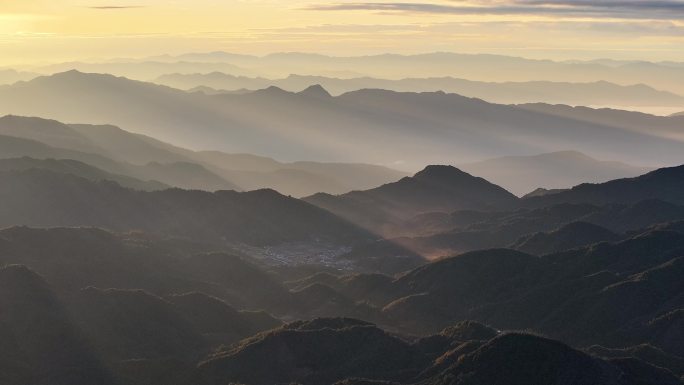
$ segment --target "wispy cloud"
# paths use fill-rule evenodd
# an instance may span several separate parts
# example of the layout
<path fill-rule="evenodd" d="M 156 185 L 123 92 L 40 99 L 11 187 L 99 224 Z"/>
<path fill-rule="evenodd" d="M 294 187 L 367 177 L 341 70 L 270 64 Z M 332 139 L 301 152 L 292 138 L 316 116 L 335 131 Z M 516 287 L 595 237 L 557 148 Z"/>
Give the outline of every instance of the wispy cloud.
<path fill-rule="evenodd" d="M 142 8 L 145 6 L 135 5 L 131 5 L 129 6 L 89 6 L 86 8 L 101 10 L 122 10 L 127 9 Z"/>
<path fill-rule="evenodd" d="M 330 11 L 341 11 L 362 10 L 386 12 L 427 13 L 440 14 L 471 15 L 543 15 L 555 17 L 605 17 L 631 19 L 658 19 L 675 20 L 684 18 L 684 1 L 671 0 L 667 1 L 651 0 L 647 1 L 631 0 L 517 0 L 505 2 L 477 1 L 464 2 L 460 1 L 458 5 L 441 3 L 374 2 L 365 2 L 343 3 L 313 5 L 305 8 L 309 10 Z"/>

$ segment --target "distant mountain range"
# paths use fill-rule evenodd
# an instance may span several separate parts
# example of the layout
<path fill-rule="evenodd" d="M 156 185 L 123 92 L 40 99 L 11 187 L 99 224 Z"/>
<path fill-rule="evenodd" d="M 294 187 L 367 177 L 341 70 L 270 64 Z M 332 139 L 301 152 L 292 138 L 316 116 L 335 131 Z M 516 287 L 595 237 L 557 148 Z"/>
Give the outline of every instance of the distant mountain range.
<path fill-rule="evenodd" d="M 601 161 L 594 159 L 576 151 L 563 151 L 531 156 L 503 157 L 480 162 L 457 165 L 460 169 L 493 182 L 520 196 L 530 192 L 530 187 L 543 187 L 547 189 L 559 189 L 568 188 L 581 183 L 593 183 L 604 182 L 615 179 L 638 176 L 652 170 L 651 168 L 632 166 L 621 162 Z"/>
<path fill-rule="evenodd" d="M 26 81 L 34 78 L 41 75 L 40 74 L 22 71 L 18 71 L 10 69 L 0 69 L 0 85 L 12 84 L 21 81 Z"/>
<path fill-rule="evenodd" d="M 140 80 L 147 80 L 155 78 L 160 75 L 165 73 L 178 72 L 184 73 L 191 72 L 224 72 L 247 76 L 254 75 L 253 71 L 229 63 L 212 61 L 205 62 L 185 61 L 181 60 L 172 62 L 151 60 L 147 61 L 122 61 L 97 63 L 71 62 L 53 64 L 40 67 L 34 70 L 42 74 L 51 74 L 76 69 L 85 72 L 108 73 Z"/>
<path fill-rule="evenodd" d="M 170 186 L 211 191 L 225 189 L 251 190 L 269 187 L 288 195 L 303 196 L 319 192 L 341 193 L 357 189 L 369 188 L 398 179 L 406 174 L 389 168 L 358 163 L 352 164 L 319 163 L 311 162 L 281 163 L 270 158 L 244 154 L 230 154 L 219 152 L 197 152 L 173 146 L 145 136 L 133 134 L 109 125 L 100 126 L 76 124 L 68 125 L 46 119 L 5 116 L 0 119 L 0 158 L 32 157 L 38 159 L 52 158 L 76 160 L 101 169 L 111 174 L 124 175 L 135 179 L 160 181 L 155 186 Z M 152 183 L 143 189 L 153 187 Z"/>
<path fill-rule="evenodd" d="M 179 73 L 164 75 L 153 81 L 157 83 L 183 89 L 217 94 L 239 90 L 256 90 L 274 86 L 293 92 L 298 92 L 312 85 L 319 84 L 334 95 L 338 95 L 363 89 L 383 89 L 401 92 L 431 92 L 442 91 L 485 100 L 493 103 L 512 104 L 539 102 L 554 104 L 587 105 L 607 105 L 631 107 L 642 106 L 684 106 L 684 97 L 670 92 L 660 91 L 645 85 L 636 85 L 624 86 L 603 81 L 588 83 L 568 83 L 543 81 L 525 82 L 506 82 L 498 83 L 473 81 L 448 77 L 442 78 L 410 78 L 398 80 L 380 79 L 366 77 L 362 78 L 343 79 L 317 76 L 291 75 L 283 79 L 249 78 L 214 72 L 205 74 L 183 74 Z"/>
<path fill-rule="evenodd" d="M 220 52 L 193 53 L 176 56 L 162 56 L 139 60 L 123 60 L 100 63 L 80 63 L 76 62 L 30 68 L 34 72 L 51 73 L 73 69 L 89 72 L 103 72 L 145 80 L 151 80 L 162 75 L 172 73 L 207 73 L 217 71 L 233 75 L 281 78 L 300 73 L 306 67 L 308 75 L 343 78 L 369 77 L 395 79 L 411 78 L 455 77 L 493 82 L 518 82 L 541 81 L 585 83 L 603 81 L 624 85 L 643 83 L 655 88 L 684 95 L 684 82 L 680 81 L 684 70 L 682 63 L 666 62 L 657 63 L 640 61 L 562 61 L 538 60 L 498 55 L 445 53 L 432 53 L 412 55 L 387 54 L 353 57 L 331 56 L 306 53 L 275 53 L 261 57 Z"/>
<path fill-rule="evenodd" d="M 0 119 L 0 140 L 1 158 L 31 157 L 37 159 L 73 159 L 101 169 L 108 173 L 126 176 L 143 181 L 158 181 L 155 188 L 170 186 L 208 190 L 229 189 L 250 190 L 262 188 L 273 188 L 285 194 L 301 197 L 320 192 L 335 194 L 371 188 L 399 179 L 408 174 L 385 167 L 362 164 L 304 162 L 284 163 L 265 157 L 246 154 L 231 154 L 215 151 L 192 151 L 164 143 L 145 136 L 130 133 L 113 126 L 67 125 L 44 119 L 7 116 Z M 504 187 L 518 195 L 522 195 L 538 187 L 550 189 L 567 188 L 583 182 L 599 182 L 643 174 L 651 169 L 632 166 L 618 162 L 598 161 L 576 151 L 563 151 L 526 157 L 503 157 L 481 162 L 458 165 L 461 169 L 485 178 Z M 154 182 L 143 189 L 155 187 Z"/>
<path fill-rule="evenodd" d="M 86 74 L 73 71 L 0 88 L 0 112 L 36 115 L 67 121 L 116 124 L 132 131 L 191 148 L 213 148 L 228 152 L 267 154 L 285 160 L 313 159 L 327 161 L 399 165 L 406 169 L 418 169 L 427 164 L 458 164 L 505 154 L 524 155 L 573 149 L 598 158 L 637 163 L 647 159 L 654 164 L 677 164 L 683 162 L 680 117 L 660 117 L 630 112 L 544 105 L 503 106 L 445 93 L 401 93 L 379 90 L 362 90 L 331 98 L 317 86 L 296 94 L 273 88 L 242 95 L 215 95 L 193 94 L 169 88 L 106 75 Z"/>

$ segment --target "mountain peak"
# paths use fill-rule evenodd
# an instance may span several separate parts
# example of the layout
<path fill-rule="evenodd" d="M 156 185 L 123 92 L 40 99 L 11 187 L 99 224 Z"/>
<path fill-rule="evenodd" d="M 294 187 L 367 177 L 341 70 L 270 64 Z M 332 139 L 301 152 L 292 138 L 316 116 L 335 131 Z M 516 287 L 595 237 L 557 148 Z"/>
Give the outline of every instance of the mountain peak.
<path fill-rule="evenodd" d="M 420 179 L 443 179 L 457 177 L 470 176 L 470 175 L 453 166 L 447 165 L 429 165 L 421 171 L 415 174 L 413 178 Z"/>
<path fill-rule="evenodd" d="M 48 77 L 55 78 L 70 78 L 79 77 L 79 78 L 90 74 L 83 72 L 80 71 L 76 69 L 73 69 L 65 71 L 61 72 L 58 72 L 48 76 Z"/>
<path fill-rule="evenodd" d="M 276 86 L 269 86 L 269 87 L 255 91 L 251 94 L 256 95 L 273 95 L 277 96 L 286 95 L 290 95 L 291 93 L 283 89 Z"/>
<path fill-rule="evenodd" d="M 318 98 L 326 98 L 331 97 L 331 95 L 324 87 L 319 84 L 315 84 L 308 87 L 299 93 L 299 95 Z"/>

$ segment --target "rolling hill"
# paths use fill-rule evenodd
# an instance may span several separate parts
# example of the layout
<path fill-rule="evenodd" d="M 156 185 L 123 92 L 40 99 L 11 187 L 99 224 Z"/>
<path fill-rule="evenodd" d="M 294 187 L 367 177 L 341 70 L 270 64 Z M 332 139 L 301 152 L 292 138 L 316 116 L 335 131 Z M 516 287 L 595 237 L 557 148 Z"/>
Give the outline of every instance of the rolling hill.
<path fill-rule="evenodd" d="M 540 257 L 511 250 L 485 250 L 439 260 L 393 278 L 374 275 L 311 278 L 301 282 L 302 286 L 290 292 L 271 274 L 242 258 L 219 253 L 194 253 L 164 239 L 137 234 L 119 235 L 95 229 L 33 229 L 17 227 L 0 231 L 0 257 L 3 263 L 23 263 L 41 275 L 24 268 L 9 267 L 20 274 L 3 275 L 0 298 L 5 304 L 2 321 L 12 326 L 3 330 L 15 339 L 30 333 L 32 343 L 46 348 L 28 352 L 50 360 L 53 370 L 64 370 L 63 363 L 74 357 L 93 364 L 86 375 L 93 379 L 100 361 L 113 370 L 102 375 L 142 380 L 149 375 L 149 385 L 164 372 L 175 373 L 180 384 L 211 385 L 224 382 L 269 383 L 293 380 L 305 384 L 322 384 L 356 378 L 405 384 L 426 383 L 443 384 L 466 373 L 489 383 L 517 378 L 529 380 L 530 368 L 547 383 L 572 375 L 592 381 L 606 376 L 587 369 L 599 367 L 614 374 L 616 385 L 635 375 L 652 384 L 678 384 L 673 374 L 631 357 L 603 361 L 549 338 L 558 338 L 580 347 L 594 345 L 625 350 L 646 342 L 661 350 L 659 365 L 669 362 L 676 371 L 681 334 L 677 332 L 682 267 L 683 233 L 655 230 L 618 243 L 598 245 Z M 385 330 L 366 321 L 338 318 L 292 322 L 281 327 L 271 316 L 236 310 L 244 306 L 286 310 L 308 318 L 322 311 L 340 317 L 361 309 L 351 303 L 369 299 L 379 304 L 364 306 L 384 324 Z M 77 336 L 67 356 L 51 342 L 49 329 Z M 42 304 L 40 320 L 51 320 L 50 329 L 40 323 L 18 328 L 38 300 Z M 0 354 L 0 364 L 19 369 L 26 358 L 14 355 L 10 361 Z M 500 332 L 507 329 L 531 329 L 546 333 L 547 338 L 526 334 Z M 273 370 L 261 371 L 254 366 L 270 357 Z M 219 343 L 246 338 L 229 346 L 218 347 Z M 473 319 L 491 326 L 457 320 Z M 419 338 L 405 336 L 397 331 L 423 336 Z M 326 307 L 315 304 L 323 297 Z M 70 384 L 89 383 L 71 379 Z M 31 375 L 17 370 L 19 376 Z M 508 374 L 496 377 L 502 370 Z"/>

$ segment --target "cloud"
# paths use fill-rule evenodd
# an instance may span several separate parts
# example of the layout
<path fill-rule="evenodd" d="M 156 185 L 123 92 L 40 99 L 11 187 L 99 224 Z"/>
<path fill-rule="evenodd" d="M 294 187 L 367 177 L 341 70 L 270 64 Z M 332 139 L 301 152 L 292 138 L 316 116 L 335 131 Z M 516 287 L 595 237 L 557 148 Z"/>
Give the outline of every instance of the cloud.
<path fill-rule="evenodd" d="M 86 8 L 101 10 L 120 10 L 127 9 L 142 8 L 145 6 L 140 6 L 132 5 L 130 6 L 89 6 Z"/>
<path fill-rule="evenodd" d="M 544 5 L 579 7 L 608 8 L 620 8 L 672 10 L 684 10 L 684 1 L 678 0 L 667 0 L 663 1 L 659 0 L 603 0 L 599 1 L 593 0 L 519 0 L 515 2 L 521 4 Z"/>
<path fill-rule="evenodd" d="M 651 0 L 647 1 L 629 0 L 518 0 L 505 2 L 494 2 L 472 1 L 464 6 L 462 1 L 457 5 L 438 3 L 371 2 L 338 3 L 308 6 L 304 9 L 323 11 L 341 11 L 362 10 L 386 12 L 397 12 L 466 15 L 543 15 L 555 17 L 578 17 L 634 19 L 648 19 L 679 20 L 684 18 L 684 1 L 668 0 Z"/>

